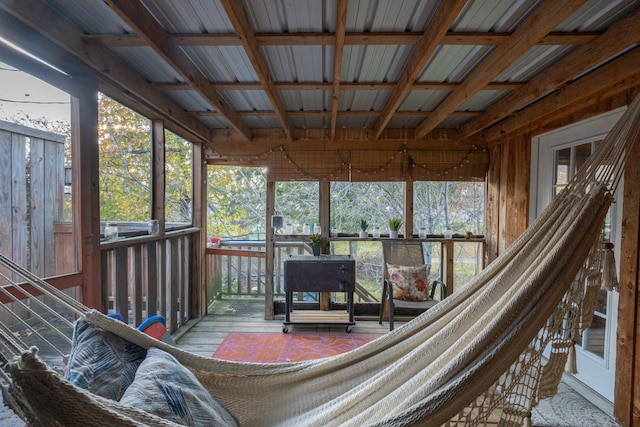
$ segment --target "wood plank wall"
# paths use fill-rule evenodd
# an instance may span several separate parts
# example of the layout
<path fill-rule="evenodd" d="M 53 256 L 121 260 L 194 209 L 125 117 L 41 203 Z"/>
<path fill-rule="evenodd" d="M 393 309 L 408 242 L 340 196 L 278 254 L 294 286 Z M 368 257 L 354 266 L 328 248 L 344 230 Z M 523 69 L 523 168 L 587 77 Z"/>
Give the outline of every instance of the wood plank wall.
<path fill-rule="evenodd" d="M 614 416 L 623 426 L 640 426 L 640 293 L 638 286 L 640 279 L 640 261 L 638 257 L 640 245 L 640 164 L 640 147 L 637 143 L 629 159 L 624 178 L 625 182 L 624 186 L 620 272 L 616 367 L 616 385 L 614 393 Z"/>
<path fill-rule="evenodd" d="M 490 262 L 501 253 L 525 230 L 528 224 L 528 210 L 530 194 L 529 188 L 531 155 L 530 136 L 524 135 L 515 138 L 508 143 L 492 147 L 490 151 L 491 162 L 487 177 L 487 190 L 485 203 L 486 209 L 485 225 L 487 244 L 486 261 Z"/>

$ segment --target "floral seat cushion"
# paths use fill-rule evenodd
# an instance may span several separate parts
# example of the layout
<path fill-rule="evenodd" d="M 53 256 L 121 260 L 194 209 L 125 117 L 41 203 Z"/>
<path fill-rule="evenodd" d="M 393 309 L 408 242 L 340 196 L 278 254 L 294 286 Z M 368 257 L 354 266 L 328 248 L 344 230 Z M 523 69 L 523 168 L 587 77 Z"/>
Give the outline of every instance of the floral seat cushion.
<path fill-rule="evenodd" d="M 416 301 L 426 301 L 430 299 L 429 294 L 429 287 L 430 281 L 427 276 L 428 272 L 427 265 L 413 266 L 405 266 L 387 263 L 389 281 L 391 282 L 393 299 L 399 300 Z"/>

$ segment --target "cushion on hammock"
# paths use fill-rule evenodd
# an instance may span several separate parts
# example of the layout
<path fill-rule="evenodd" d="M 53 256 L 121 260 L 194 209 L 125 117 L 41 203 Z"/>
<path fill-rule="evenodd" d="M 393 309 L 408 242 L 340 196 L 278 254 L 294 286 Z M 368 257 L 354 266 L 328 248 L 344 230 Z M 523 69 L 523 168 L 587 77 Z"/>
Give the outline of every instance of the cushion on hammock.
<path fill-rule="evenodd" d="M 134 380 L 136 371 L 146 356 L 146 350 L 112 333 L 96 327 L 81 319 L 76 322 L 72 340 L 72 347 L 66 373 L 67 380 L 77 386 L 98 395 L 117 401 L 121 398 L 126 389 Z"/>
<path fill-rule="evenodd" d="M 171 355 L 159 349 L 151 347 L 147 352 L 147 356 L 138 369 L 134 381 L 126 391 L 119 403 L 134 406 L 147 412 L 177 423 L 190 426 L 238 426 L 237 421 L 218 400 L 211 396 L 194 375 Z"/>
<path fill-rule="evenodd" d="M 392 284 L 393 298 L 398 300 L 419 301 L 425 301 L 429 300 L 429 282 L 427 265 L 413 266 L 404 266 L 387 263 L 388 275 Z"/>

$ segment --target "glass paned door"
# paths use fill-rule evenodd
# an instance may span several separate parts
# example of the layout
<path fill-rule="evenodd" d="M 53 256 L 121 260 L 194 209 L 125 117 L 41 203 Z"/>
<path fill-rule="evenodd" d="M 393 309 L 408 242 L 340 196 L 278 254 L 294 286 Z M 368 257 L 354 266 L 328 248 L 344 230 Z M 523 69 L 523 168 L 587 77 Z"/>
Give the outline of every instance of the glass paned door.
<path fill-rule="evenodd" d="M 558 194 L 569 182 L 588 158 L 594 151 L 599 140 L 585 143 L 579 143 L 565 147 L 556 149 L 554 157 L 554 174 L 553 191 L 554 195 Z M 594 313 L 594 317 L 591 327 L 584 332 L 581 342 L 577 343 L 583 350 L 592 354 L 596 357 L 604 359 L 605 355 L 605 335 L 607 327 L 607 316 L 608 296 L 609 292 L 601 290 L 598 297 L 598 302 Z M 607 223 L 604 228 L 603 232 L 611 229 L 610 219 L 611 217 L 611 209 L 607 216 Z M 610 231 L 604 234 L 606 239 L 610 239 Z"/>
<path fill-rule="evenodd" d="M 532 143 L 532 161 L 530 218 L 537 216 L 560 191 L 566 186 L 620 117 L 625 109 L 619 109 L 533 138 Z M 591 326 L 583 334 L 576 346 L 576 358 L 578 373 L 573 377 L 612 403 L 615 383 L 615 337 L 617 326 L 617 310 L 618 294 L 614 292 L 600 291 Z M 620 237 L 618 232 L 622 207 L 613 205 L 607 217 L 603 231 L 605 238 L 614 243 L 617 260 Z M 622 182 L 617 191 L 622 192 Z"/>

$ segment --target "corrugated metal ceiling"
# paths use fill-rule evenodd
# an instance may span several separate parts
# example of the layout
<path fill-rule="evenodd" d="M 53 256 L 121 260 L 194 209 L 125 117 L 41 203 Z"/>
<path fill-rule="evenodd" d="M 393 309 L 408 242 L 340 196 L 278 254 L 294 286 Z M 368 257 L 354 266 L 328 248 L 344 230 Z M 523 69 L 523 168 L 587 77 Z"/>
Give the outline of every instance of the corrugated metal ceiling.
<path fill-rule="evenodd" d="M 282 123 L 265 82 L 275 85 L 275 96 L 281 103 L 288 124 L 292 129 L 327 128 L 331 127 L 332 89 L 339 0 L 242 0 L 242 6 L 253 36 L 330 36 L 329 41 L 320 38 L 292 43 L 284 39 L 274 44 L 266 37 L 258 42 L 258 52 L 250 53 L 236 35 L 238 30 L 222 0 L 140 0 L 146 9 L 206 80 L 215 85 L 228 85 L 217 88 L 220 97 L 242 116 L 241 121 L 250 128 L 280 128 Z M 357 35 L 363 42 L 343 45 L 335 128 L 373 129 L 386 105 L 392 98 L 392 85 L 400 80 L 414 56 L 419 36 L 429 29 L 442 2 L 430 0 L 348 0 L 344 27 L 347 35 Z M 511 34 L 545 2 L 541 0 L 469 0 L 448 27 L 451 34 Z M 490 57 L 497 44 L 486 43 L 470 44 L 440 43 L 418 74 L 415 83 L 463 83 Z M 47 4 L 62 14 L 85 34 L 97 40 L 107 35 L 137 35 L 135 31 L 102 0 L 46 0 Z M 184 83 L 186 78 L 142 39 L 134 43 L 118 44 L 112 40 L 104 45 L 116 58 L 152 85 Z M 601 32 L 623 17 L 638 10 L 638 0 L 588 0 L 555 29 L 560 32 Z M 514 58 L 512 64 L 491 78 L 496 83 L 526 83 L 579 47 L 569 44 L 534 44 L 524 55 Z M 415 128 L 451 94 L 452 89 L 415 87 L 407 90 L 385 128 Z M 200 114 L 217 111 L 217 106 L 186 85 L 181 93 L 178 87 L 166 91 L 166 96 L 209 128 L 227 128 L 238 127 L 221 117 Z M 469 95 L 455 110 L 481 113 L 513 90 L 482 88 Z M 363 38 L 385 32 L 392 36 L 415 36 L 413 40 L 400 43 L 383 40 L 373 44 Z M 471 115 L 452 115 L 437 126 L 457 128 L 473 119 Z M 192 40 L 201 35 L 232 36 L 226 39 Z M 256 54 L 264 62 L 266 75 L 256 68 Z M 352 84 L 371 84 L 355 90 Z M 417 116 L 408 112 L 424 112 L 426 116 Z M 229 86 L 252 83 L 251 87 Z M 320 87 L 302 86 L 306 82 Z"/>

